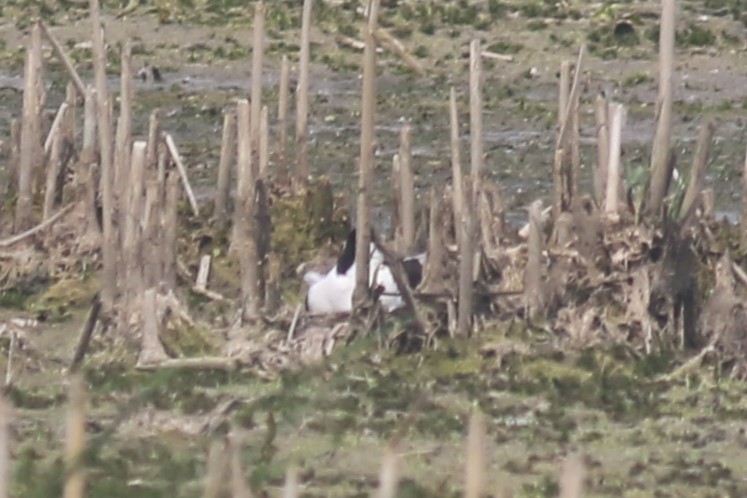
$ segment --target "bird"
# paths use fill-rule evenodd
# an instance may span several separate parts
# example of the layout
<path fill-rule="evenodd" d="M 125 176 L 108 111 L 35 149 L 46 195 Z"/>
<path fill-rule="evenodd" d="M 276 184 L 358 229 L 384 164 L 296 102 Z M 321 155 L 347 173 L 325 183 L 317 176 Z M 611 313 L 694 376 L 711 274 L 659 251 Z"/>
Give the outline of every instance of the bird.
<path fill-rule="evenodd" d="M 356 230 L 352 229 L 349 233 L 342 251 L 334 267 L 325 273 L 310 271 L 305 274 L 303 278 L 308 287 L 305 304 L 308 312 L 314 315 L 345 313 L 351 313 L 356 277 L 355 253 L 356 249 Z M 370 246 L 369 275 L 369 283 L 373 288 L 381 305 L 387 312 L 391 312 L 405 305 L 395 282 L 390 267 L 386 265 L 384 256 L 372 242 Z M 411 288 L 414 288 L 421 282 L 426 255 L 422 254 L 403 258 L 403 268 Z"/>

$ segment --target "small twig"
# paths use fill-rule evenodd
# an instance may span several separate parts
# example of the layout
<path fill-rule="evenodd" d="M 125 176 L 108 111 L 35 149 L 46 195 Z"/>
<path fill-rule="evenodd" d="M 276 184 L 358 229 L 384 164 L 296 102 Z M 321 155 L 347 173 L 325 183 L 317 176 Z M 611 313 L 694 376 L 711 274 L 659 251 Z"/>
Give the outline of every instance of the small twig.
<path fill-rule="evenodd" d="M 502 61 L 511 62 L 514 60 L 514 56 L 489 51 L 482 50 L 481 57 L 487 59 L 499 60 Z"/>
<path fill-rule="evenodd" d="M 732 268 L 734 273 L 737 278 L 743 285 L 747 286 L 747 274 L 741 267 L 741 266 L 734 262 L 732 262 Z"/>
<path fill-rule="evenodd" d="M 36 226 L 22 233 L 4 240 L 0 240 L 0 248 L 6 248 L 11 246 L 44 230 L 57 221 L 72 210 L 76 203 L 72 203 L 63 208 L 43 222 Z"/>
<path fill-rule="evenodd" d="M 301 312 L 303 308 L 303 304 L 298 304 L 295 311 L 293 318 L 288 331 L 286 341 L 289 342 L 294 338 L 294 334 Z"/>

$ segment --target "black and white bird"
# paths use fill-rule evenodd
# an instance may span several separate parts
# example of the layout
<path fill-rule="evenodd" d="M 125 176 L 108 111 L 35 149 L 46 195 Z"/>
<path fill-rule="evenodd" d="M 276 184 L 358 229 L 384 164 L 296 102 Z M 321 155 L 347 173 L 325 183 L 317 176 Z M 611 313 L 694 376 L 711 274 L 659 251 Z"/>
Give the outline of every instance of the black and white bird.
<path fill-rule="evenodd" d="M 335 266 L 326 273 L 310 271 L 304 275 L 304 280 L 308 286 L 306 301 L 306 307 L 309 312 L 316 315 L 338 313 L 348 313 L 352 311 L 352 300 L 356 277 L 355 253 L 356 247 L 356 232 L 354 228 L 350 233 Z M 404 306 L 404 301 L 398 290 L 390 269 L 385 263 L 383 254 L 371 243 L 370 250 L 369 273 L 369 283 L 377 292 L 381 305 L 388 313 Z M 422 279 L 423 266 L 426 258 L 425 253 L 403 259 L 403 267 L 411 288 L 415 288 Z"/>

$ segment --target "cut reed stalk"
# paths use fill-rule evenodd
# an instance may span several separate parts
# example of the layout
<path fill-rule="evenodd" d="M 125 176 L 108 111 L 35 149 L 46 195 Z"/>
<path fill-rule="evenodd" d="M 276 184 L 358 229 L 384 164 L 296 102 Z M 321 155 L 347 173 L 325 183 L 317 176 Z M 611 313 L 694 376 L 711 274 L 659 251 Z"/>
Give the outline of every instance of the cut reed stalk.
<path fill-rule="evenodd" d="M 154 109 L 149 116 L 149 122 L 147 139 L 146 160 L 146 168 L 150 173 L 149 177 L 153 178 L 155 170 L 157 166 L 157 161 L 159 152 L 160 120 L 160 109 Z"/>
<path fill-rule="evenodd" d="M 269 138 L 268 107 L 263 105 L 260 115 L 259 136 L 259 178 L 266 178 L 269 173 L 268 171 L 269 157 Z"/>
<path fill-rule="evenodd" d="M 663 201 L 669 181 L 669 162 L 672 125 L 673 85 L 675 34 L 675 16 L 676 4 L 675 0 L 661 0 L 661 16 L 659 36 L 659 85 L 657 101 L 657 123 L 651 158 L 651 176 L 647 209 L 648 214 L 657 215 L 661 210 Z"/>
<path fill-rule="evenodd" d="M 595 99 L 595 115 L 597 131 L 597 162 L 593 176 L 595 197 L 600 206 L 605 199 L 609 161 L 609 142 L 608 107 L 607 99 L 600 92 Z"/>
<path fill-rule="evenodd" d="M 308 95 L 309 89 L 310 40 L 312 0 L 304 0 L 302 15 L 301 37 L 297 94 L 296 119 L 296 149 L 297 157 L 296 184 L 303 187 L 306 183 L 309 175 L 308 154 L 308 123 L 309 101 Z"/>
<path fill-rule="evenodd" d="M 400 166 L 400 179 L 399 183 L 400 189 L 400 200 L 399 205 L 400 211 L 399 218 L 401 225 L 401 235 L 402 235 L 400 251 L 405 254 L 412 250 L 415 240 L 415 203 L 414 176 L 412 168 L 411 143 L 411 126 L 405 125 L 401 130 L 400 137 L 399 160 Z"/>
<path fill-rule="evenodd" d="M 461 216 L 458 246 L 460 258 L 459 265 L 458 310 L 456 334 L 465 338 L 471 334 L 473 303 L 473 291 L 474 241 L 474 221 L 475 217 L 472 187 L 472 183 L 465 183 L 463 190 L 463 203 L 458 209 Z"/>
<path fill-rule="evenodd" d="M 106 70 L 106 53 L 103 29 L 101 22 L 99 0 L 90 0 L 90 13 L 92 29 L 95 81 L 97 104 L 96 108 L 99 137 L 100 163 L 100 190 L 102 201 L 102 223 L 103 227 L 102 262 L 102 287 L 101 294 L 103 310 L 107 313 L 111 311 L 116 293 L 116 237 L 113 219 L 114 209 L 112 165 L 113 157 L 112 123 L 110 109 L 110 98 Z"/>
<path fill-rule="evenodd" d="M 214 215 L 217 223 L 222 226 L 226 221 L 228 212 L 227 207 L 227 200 L 230 192 L 231 170 L 236 157 L 236 114 L 233 112 L 227 112 L 224 116 L 223 130 L 222 135 L 220 157 L 218 168 L 217 190 L 214 211 Z"/>
<path fill-rule="evenodd" d="M 43 21 L 38 21 L 42 33 L 52 46 L 54 52 L 60 60 L 68 73 L 78 93 L 82 97 L 84 97 L 86 92 L 86 86 L 74 67 L 70 59 L 67 55 L 59 42 Z"/>
<path fill-rule="evenodd" d="M 262 102 L 262 82 L 263 64 L 265 40 L 265 8 L 263 0 L 255 2 L 254 9 L 253 40 L 252 47 L 252 79 L 250 109 L 250 130 L 252 150 L 260 156 L 260 134 Z M 261 170 L 261 160 L 252 160 L 253 173 L 254 179 L 258 178 Z"/>
<path fill-rule="evenodd" d="M 55 199 L 60 168 L 61 155 L 62 151 L 63 138 L 61 133 L 55 133 L 53 142 L 47 163 L 47 171 L 42 219 L 46 220 L 50 217 L 55 206 Z"/>
<path fill-rule="evenodd" d="M 486 469 L 485 456 L 485 449 L 486 433 L 484 416 L 477 411 L 474 410 L 470 418 L 468 435 L 466 447 L 465 482 L 464 498 L 482 498 L 485 494 Z"/>
<path fill-rule="evenodd" d="M 290 66 L 287 55 L 283 55 L 281 63 L 278 102 L 278 131 L 277 154 L 277 177 L 282 181 L 286 181 L 289 174 L 288 169 L 288 158 L 287 143 L 288 129 L 289 81 Z"/>
<path fill-rule="evenodd" d="M 166 183 L 165 209 L 162 223 L 163 243 L 162 260 L 161 269 L 162 267 L 163 280 L 169 289 L 176 289 L 177 261 L 176 255 L 177 247 L 178 219 L 179 179 L 173 171 L 168 176 Z"/>
<path fill-rule="evenodd" d="M 705 171 L 707 166 L 711 143 L 715 127 L 715 123 L 712 119 L 708 119 L 701 127 L 698 138 L 694 157 L 689 177 L 689 183 L 682 202 L 679 213 L 679 221 L 683 230 L 687 228 L 695 213 L 704 183 Z"/>
<path fill-rule="evenodd" d="M 85 486 L 84 459 L 85 448 L 86 400 L 85 387 L 83 377 L 79 375 L 73 375 L 70 379 L 69 396 L 67 416 L 65 448 L 65 459 L 66 475 L 63 494 L 64 498 L 83 498 Z"/>
<path fill-rule="evenodd" d="M 459 232 L 461 223 L 461 215 L 459 210 L 463 204 L 463 178 L 461 166 L 460 142 L 458 113 L 455 88 L 451 86 L 450 91 L 449 107 L 450 111 L 450 138 L 453 194 L 452 198 L 453 206 L 454 223 L 457 233 L 457 240 L 460 240 Z"/>
<path fill-rule="evenodd" d="M 41 45 L 39 24 L 35 24 L 32 28 L 30 45 L 26 53 L 24 76 L 24 92 L 23 96 L 18 179 L 18 195 L 15 210 L 15 231 L 19 232 L 31 226 L 31 220 L 34 186 L 34 180 L 43 163 L 42 146 L 41 113 L 43 97 L 43 91 L 41 87 L 42 69 Z"/>
<path fill-rule="evenodd" d="M 618 103 L 610 104 L 609 110 L 610 114 L 610 147 L 608 157 L 609 158 L 606 191 L 605 211 L 608 216 L 617 217 L 618 209 L 621 175 L 621 145 L 622 129 L 624 125 L 626 112 L 624 106 Z"/>
<path fill-rule="evenodd" d="M 526 310 L 525 315 L 529 320 L 534 320 L 544 312 L 544 301 L 542 289 L 542 276 L 541 259 L 544 239 L 542 233 L 542 203 L 540 199 L 532 203 L 529 212 L 529 235 L 527 247 L 527 260 L 524 278 L 524 298 Z"/>
<path fill-rule="evenodd" d="M 361 127 L 358 197 L 357 203 L 356 242 L 355 262 L 356 266 L 356 280 L 353 303 L 355 309 L 368 298 L 369 291 L 369 247 L 371 239 L 369 213 L 370 206 L 369 191 L 372 182 L 374 162 L 375 121 L 376 99 L 376 44 L 373 34 L 377 28 L 378 18 L 379 0 L 369 0 L 368 8 L 369 12 L 367 26 L 363 29 L 366 46 L 364 50 L 363 59 Z"/>

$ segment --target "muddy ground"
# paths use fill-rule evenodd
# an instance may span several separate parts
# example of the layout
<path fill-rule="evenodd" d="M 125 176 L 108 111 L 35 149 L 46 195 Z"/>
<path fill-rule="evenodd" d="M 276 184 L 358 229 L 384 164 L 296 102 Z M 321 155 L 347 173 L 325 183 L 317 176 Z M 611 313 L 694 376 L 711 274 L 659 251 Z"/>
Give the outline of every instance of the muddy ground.
<path fill-rule="evenodd" d="M 209 440 L 226 429 L 220 415 L 227 402 L 234 401 L 226 419 L 246 431 L 245 463 L 253 486 L 276 495 L 287 464 L 299 464 L 306 496 L 367 496 L 375 485 L 382 448 L 421 391 L 429 392 L 427 404 L 405 441 L 402 496 L 457 496 L 462 485 L 464 433 L 468 412 L 477 405 L 488 416 L 489 483 L 496 496 L 509 490 L 521 497 L 556 496 L 559 464 L 567 452 L 581 452 L 588 466 L 588 496 L 747 496 L 745 385 L 723 380 L 708 368 L 672 380 L 667 377 L 684 359 L 675 352 L 645 358 L 621 345 L 594 344 L 580 350 L 564 350 L 549 331 L 527 331 L 519 324 L 506 330 L 487 330 L 469 342 L 442 340 L 436 350 L 402 356 L 380 348 L 378 337 L 360 338 L 321 364 L 266 379 L 247 372 L 134 372 L 103 352 L 91 358 L 86 373 L 90 388 L 91 436 L 89 497 L 199 497 Z M 468 41 L 477 36 L 490 51 L 513 55 L 513 62 L 486 61 L 484 126 L 488 174 L 502 186 L 512 219 L 524 220 L 526 206 L 537 197 L 548 198 L 556 113 L 557 73 L 561 59 L 574 59 L 580 43 L 587 42 L 581 127 L 585 172 L 595 160 L 592 101 L 599 90 L 629 106 L 624 136 L 625 166 L 632 180 L 647 166 L 656 92 L 656 2 L 434 1 L 384 1 L 380 22 L 400 38 L 426 68 L 426 76 L 414 75 L 389 53 L 379 57 L 377 148 L 379 222 L 385 225 L 389 167 L 402 121 L 412 123 L 418 192 L 449 177 L 447 99 L 450 84 L 459 91 L 466 154 Z M 113 55 L 126 36 L 134 39 L 136 66 L 158 65 L 165 81 L 137 83 L 135 133 L 144 133 L 149 111 L 161 108 L 164 128 L 173 133 L 205 204 L 212 196 L 223 111 L 248 92 L 252 10 L 242 2 L 197 0 L 193 2 L 105 2 L 107 38 Z M 706 183 L 716 189 L 718 210 L 731 215 L 738 210 L 744 148 L 745 24 L 739 1 L 700 0 L 680 2 L 674 134 L 682 168 L 687 169 L 700 121 L 715 116 L 718 126 Z M 66 300 L 55 321 L 42 323 L 27 332 L 24 357 L 14 365 L 14 497 L 59 496 L 66 385 L 58 380 L 70 358 L 87 302 L 86 295 Z M 337 43 L 338 34 L 355 37 L 363 18 L 358 1 L 328 1 L 315 6 L 312 55 L 311 162 L 314 174 L 330 176 L 336 189 L 352 201 L 359 133 L 360 53 Z M 23 50 L 31 19 L 40 14 L 71 53 L 87 82 L 92 80 L 85 1 L 29 2 L 18 0 L 0 4 L 0 135 L 6 143 L 11 118 L 20 116 Z M 271 118 L 275 113 L 280 55 L 296 60 L 300 10 L 294 1 L 268 3 L 268 49 L 263 80 Z M 0 292 L 1 319 L 33 315 L 59 305 L 40 298 L 49 281 L 21 296 L 7 289 Z M 54 109 L 62 97 L 65 79 L 48 50 L 48 109 Z M 111 56 L 111 88 L 118 89 L 118 61 Z M 7 165 L 7 145 L 0 161 L 0 179 Z"/>

